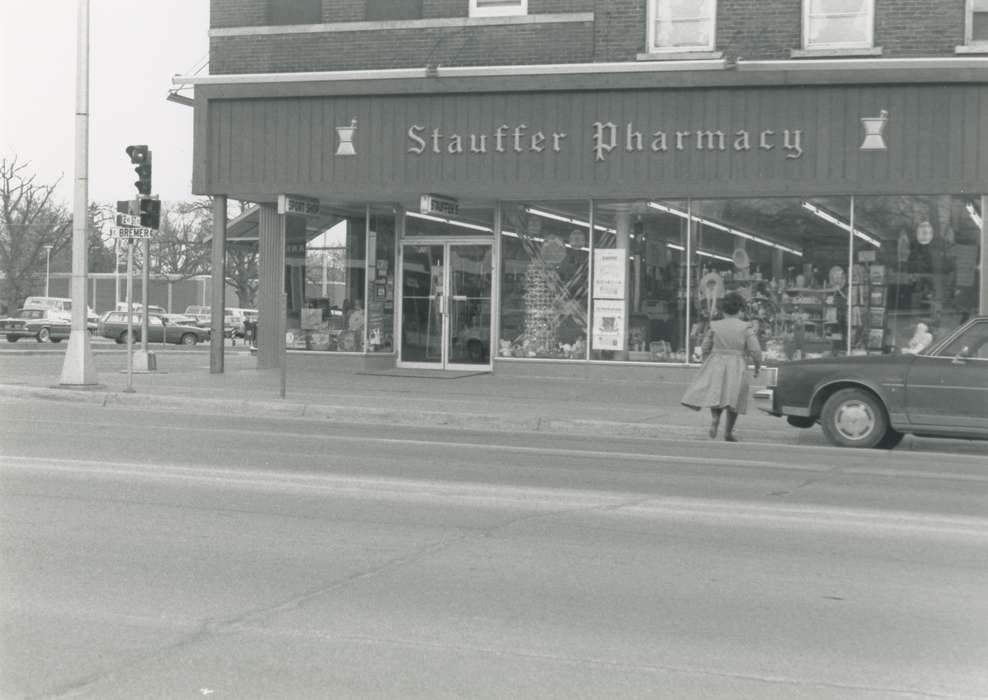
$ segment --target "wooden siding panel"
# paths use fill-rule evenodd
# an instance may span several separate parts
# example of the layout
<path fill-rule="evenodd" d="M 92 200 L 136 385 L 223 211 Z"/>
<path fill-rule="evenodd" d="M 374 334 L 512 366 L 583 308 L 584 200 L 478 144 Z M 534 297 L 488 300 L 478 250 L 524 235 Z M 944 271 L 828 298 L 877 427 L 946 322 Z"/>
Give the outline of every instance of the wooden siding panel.
<path fill-rule="evenodd" d="M 208 104 L 208 148 L 196 153 L 208 153 L 208 192 L 220 194 L 295 192 L 330 199 L 394 200 L 434 192 L 474 199 L 609 197 L 921 193 L 988 189 L 985 116 L 988 89 L 978 85 L 929 86 L 789 87 L 530 93 L 449 94 L 438 96 L 354 96 L 211 100 Z M 860 119 L 878 117 L 883 109 L 890 111 L 884 135 L 888 150 L 860 151 L 865 132 Z M 615 124 L 615 149 L 596 161 L 592 142 L 595 122 Z M 337 156 L 337 128 L 349 125 L 356 118 L 355 156 Z M 723 131 L 725 149 L 712 152 L 698 147 L 698 130 Z M 787 159 L 783 144 L 785 130 L 801 130 L 803 154 Z M 411 153 L 408 128 L 422 126 L 425 153 Z M 487 154 L 469 153 L 469 134 L 487 135 Z M 642 136 L 643 151 L 626 150 L 628 125 Z M 650 151 L 654 131 L 666 132 L 668 152 Z M 733 143 L 739 129 L 749 133 L 751 150 L 734 151 Z M 531 137 L 537 130 L 546 134 L 543 153 L 530 151 Z M 521 154 L 513 150 L 513 131 L 518 124 L 525 124 Z M 464 154 L 447 153 L 450 135 L 461 135 Z M 495 151 L 496 130 L 507 124 L 503 154 Z M 552 152 L 553 132 L 566 132 L 560 153 Z M 432 153 L 431 131 L 441 129 L 440 154 Z M 771 131 L 772 150 L 759 148 L 760 132 Z M 683 150 L 677 150 L 676 131 L 688 131 Z"/>

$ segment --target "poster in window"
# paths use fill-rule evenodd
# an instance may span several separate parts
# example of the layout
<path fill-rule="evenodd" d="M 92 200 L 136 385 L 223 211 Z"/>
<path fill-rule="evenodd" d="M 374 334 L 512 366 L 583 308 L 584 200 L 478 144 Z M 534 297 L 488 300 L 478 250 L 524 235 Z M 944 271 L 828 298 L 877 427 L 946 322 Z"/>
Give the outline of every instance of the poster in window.
<path fill-rule="evenodd" d="M 624 299 L 626 279 L 626 264 L 627 258 L 626 249 L 595 249 L 594 254 L 593 295 L 594 299 Z"/>
<path fill-rule="evenodd" d="M 593 300 L 593 322 L 592 349 L 599 350 L 624 351 L 625 347 L 624 328 L 624 300 L 598 299 Z"/>

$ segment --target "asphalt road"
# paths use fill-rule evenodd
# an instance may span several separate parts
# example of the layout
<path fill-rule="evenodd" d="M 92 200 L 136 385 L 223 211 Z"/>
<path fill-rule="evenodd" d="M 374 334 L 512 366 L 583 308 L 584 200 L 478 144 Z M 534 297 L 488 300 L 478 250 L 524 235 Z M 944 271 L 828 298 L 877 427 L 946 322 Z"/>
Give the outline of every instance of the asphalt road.
<path fill-rule="evenodd" d="M 988 685 L 988 470 L 981 456 L 528 434 L 520 435 L 346 425 L 306 420 L 187 415 L 0 397 L 0 696 L 5 697 L 192 698 L 460 697 L 871 698 L 987 697 Z"/>

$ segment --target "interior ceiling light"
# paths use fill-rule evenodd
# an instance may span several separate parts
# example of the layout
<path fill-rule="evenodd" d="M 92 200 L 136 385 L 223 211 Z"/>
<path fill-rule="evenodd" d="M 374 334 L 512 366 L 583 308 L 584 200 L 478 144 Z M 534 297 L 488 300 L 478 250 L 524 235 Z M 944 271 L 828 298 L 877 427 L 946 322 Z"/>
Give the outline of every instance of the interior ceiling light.
<path fill-rule="evenodd" d="M 530 207 L 526 207 L 524 211 L 531 214 L 545 218 L 572 224 L 586 228 L 590 228 L 589 222 L 571 217 L 550 212 L 543 210 Z M 617 233 L 616 229 L 611 228 L 600 225 L 596 225 L 593 227 L 597 230 L 615 234 Z"/>
<path fill-rule="evenodd" d="M 802 250 L 784 245 L 762 237 L 701 217 L 694 215 L 693 220 L 704 225 L 766 246 L 775 248 L 799 257 L 803 256 Z M 689 214 L 682 210 L 655 202 L 650 201 L 648 204 L 651 208 L 666 212 L 685 219 L 689 218 Z"/>
<path fill-rule="evenodd" d="M 846 231 L 852 231 L 851 226 L 833 215 L 807 202 L 803 202 L 802 207 L 822 219 L 839 227 Z M 881 242 L 856 228 L 853 231 L 855 236 L 877 248 L 881 248 Z"/>
<path fill-rule="evenodd" d="M 973 203 L 968 203 L 966 206 L 966 210 L 969 215 L 978 228 L 983 229 L 983 220 L 981 215 L 977 211 Z"/>
<path fill-rule="evenodd" d="M 493 233 L 493 229 L 489 227 L 437 216 L 417 213 L 415 212 L 406 212 L 406 216 L 426 220 L 443 223 L 462 228 Z"/>
<path fill-rule="evenodd" d="M 697 250 L 696 254 L 700 256 L 719 260 L 721 261 L 733 263 L 733 259 L 719 254 L 703 250 Z M 683 252 L 685 251 L 685 247 L 681 245 L 673 243 L 666 243 L 667 248 L 678 251 Z"/>

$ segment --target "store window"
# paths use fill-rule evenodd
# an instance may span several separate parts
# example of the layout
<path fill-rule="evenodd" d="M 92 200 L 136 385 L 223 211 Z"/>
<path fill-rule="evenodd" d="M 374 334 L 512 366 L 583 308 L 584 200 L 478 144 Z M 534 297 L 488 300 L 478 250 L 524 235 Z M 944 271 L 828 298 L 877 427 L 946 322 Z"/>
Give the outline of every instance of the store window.
<path fill-rule="evenodd" d="M 853 300 L 867 318 L 868 335 L 854 338 L 854 350 L 872 353 L 914 353 L 943 338 L 979 311 L 979 277 L 977 267 L 984 241 L 979 198 L 943 195 L 913 196 L 855 197 L 856 228 L 876 241 L 877 245 L 856 237 L 855 272 L 863 292 Z"/>
<path fill-rule="evenodd" d="M 470 0 L 469 13 L 471 17 L 505 16 L 508 15 L 523 15 L 527 14 L 528 0 Z"/>
<path fill-rule="evenodd" d="M 524 204 L 506 204 L 502 206 L 500 334 L 497 351 L 499 357 L 574 359 L 586 360 L 588 348 L 588 306 L 590 211 L 590 201 L 534 202 Z"/>
<path fill-rule="evenodd" d="M 648 38 L 649 50 L 658 52 L 681 51 L 708 51 L 714 49 L 716 30 L 716 0 L 650 0 L 648 7 Z"/>
<path fill-rule="evenodd" d="M 971 45 L 983 46 L 988 51 L 988 0 L 966 0 L 967 6 L 966 44 Z"/>
<path fill-rule="evenodd" d="M 748 300 L 746 315 L 753 325 L 767 364 L 807 358 L 846 355 L 848 345 L 849 273 L 851 200 L 847 197 L 823 199 L 805 198 L 756 198 L 690 201 L 690 212 L 677 211 L 676 216 L 691 216 L 690 327 L 688 344 L 691 362 L 701 362 L 700 346 L 711 321 L 722 317 L 721 304 L 726 293 L 738 292 Z M 864 320 L 852 319 L 852 333 L 860 333 Z"/>
<path fill-rule="evenodd" d="M 365 241 L 367 222 L 362 212 L 342 213 L 311 220 L 290 216 L 287 221 L 300 224 L 286 231 L 286 290 L 288 294 L 287 342 L 289 349 L 350 352 L 363 352 L 365 345 Z"/>
<path fill-rule="evenodd" d="M 316 24 L 322 22 L 322 0 L 268 0 L 268 25 L 277 25 Z"/>
<path fill-rule="evenodd" d="M 591 358 L 595 360 L 617 360 L 663 362 L 686 362 L 686 292 L 688 225 L 685 213 L 689 207 L 685 201 L 595 201 L 594 206 L 594 245 L 591 296 Z"/>
<path fill-rule="evenodd" d="M 397 233 L 395 215 L 392 207 L 376 207 L 372 205 L 369 210 L 367 240 L 366 272 L 367 280 L 366 302 L 367 315 L 364 342 L 367 352 L 394 352 L 395 293 Z"/>
<path fill-rule="evenodd" d="M 873 44 L 873 21 L 874 13 L 873 0 L 803 0 L 803 49 L 840 49 L 871 48 Z"/>

